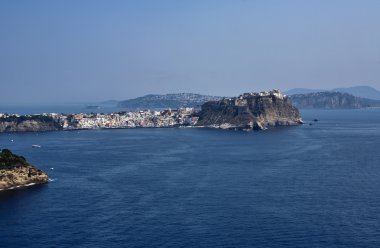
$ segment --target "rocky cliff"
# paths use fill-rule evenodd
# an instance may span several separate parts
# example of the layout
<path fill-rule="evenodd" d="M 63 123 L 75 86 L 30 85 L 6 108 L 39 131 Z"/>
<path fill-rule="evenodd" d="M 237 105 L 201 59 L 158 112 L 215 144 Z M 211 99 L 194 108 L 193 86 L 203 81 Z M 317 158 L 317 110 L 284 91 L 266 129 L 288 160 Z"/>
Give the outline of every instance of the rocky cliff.
<path fill-rule="evenodd" d="M 290 99 L 293 104 L 299 108 L 308 109 L 356 109 L 370 107 L 380 107 L 380 101 L 376 100 L 368 99 L 364 98 L 356 97 L 347 93 L 337 92 L 316 92 L 318 93 L 298 94 L 290 96 Z"/>
<path fill-rule="evenodd" d="M 8 115 L 5 117 L 0 117 L 0 132 L 27 132 L 46 131 L 50 131 L 61 130 L 62 128 L 58 121 L 53 118 L 49 116 L 39 115 L 25 115 L 21 116 L 15 115 Z"/>
<path fill-rule="evenodd" d="M 211 101 L 202 105 L 202 110 L 198 113 L 199 119 L 197 126 L 203 126 L 227 129 L 255 130 L 262 129 L 272 126 L 297 125 L 303 123 L 298 110 L 298 109 L 291 104 L 287 97 L 277 90 L 273 90 L 269 92 L 253 93 L 246 93 L 235 98 L 225 99 L 218 101 Z"/>
<path fill-rule="evenodd" d="M 0 154 L 0 190 L 13 189 L 11 188 L 22 186 L 26 186 L 34 184 L 40 184 L 48 182 L 48 175 L 42 171 L 33 166 L 26 162 L 25 158 L 21 156 L 17 156 L 7 149 L 3 149 Z"/>

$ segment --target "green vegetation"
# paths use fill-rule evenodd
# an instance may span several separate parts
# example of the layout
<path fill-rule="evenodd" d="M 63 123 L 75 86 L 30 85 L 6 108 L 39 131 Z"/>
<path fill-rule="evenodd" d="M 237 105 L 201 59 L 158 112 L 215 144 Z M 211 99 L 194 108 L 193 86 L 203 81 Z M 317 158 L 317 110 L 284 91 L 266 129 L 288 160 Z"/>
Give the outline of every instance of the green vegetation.
<path fill-rule="evenodd" d="M 0 169 L 8 169 L 20 166 L 27 166 L 28 164 L 23 156 L 19 156 L 14 154 L 8 149 L 3 149 L 0 154 Z"/>

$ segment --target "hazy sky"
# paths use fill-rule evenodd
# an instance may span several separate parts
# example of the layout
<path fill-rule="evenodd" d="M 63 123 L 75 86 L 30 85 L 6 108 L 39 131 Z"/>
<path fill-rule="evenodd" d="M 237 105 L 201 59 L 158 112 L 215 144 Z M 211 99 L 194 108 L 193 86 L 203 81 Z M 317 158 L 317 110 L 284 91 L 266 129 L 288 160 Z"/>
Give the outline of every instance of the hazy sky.
<path fill-rule="evenodd" d="M 286 90 L 294 87 L 329 88 L 366 84 L 380 89 L 380 0 L 260 0 L 170 1 L 162 0 L 108 1 L 80 0 L 43 1 L 1 0 L 0 5 L 0 104 L 96 101 L 111 99 L 125 99 L 152 93 L 190 92 L 217 95 L 236 95 L 243 92 L 275 88 Z"/>

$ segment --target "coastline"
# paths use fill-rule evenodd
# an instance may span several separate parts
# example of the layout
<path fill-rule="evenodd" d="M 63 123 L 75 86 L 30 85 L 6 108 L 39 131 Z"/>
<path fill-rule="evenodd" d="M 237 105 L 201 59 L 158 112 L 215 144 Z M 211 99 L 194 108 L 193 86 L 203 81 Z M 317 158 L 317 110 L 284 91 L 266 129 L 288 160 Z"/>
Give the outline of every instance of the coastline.
<path fill-rule="evenodd" d="M 44 184 L 42 183 L 28 183 L 30 184 L 26 184 L 14 186 L 8 188 L 0 189 L 0 193 L 2 191 L 6 191 L 16 189 L 28 187 L 36 185 Z"/>
<path fill-rule="evenodd" d="M 38 184 L 44 184 L 49 182 L 49 178 L 47 174 L 41 170 L 30 164 L 26 161 L 24 157 L 13 154 L 9 149 L 2 149 L 0 155 L 0 190 L 6 190 L 18 188 L 22 187 L 26 187 Z"/>
<path fill-rule="evenodd" d="M 41 174 L 43 175 L 38 176 L 38 178 L 33 178 L 25 180 L 20 179 L 22 180 L 16 182 L 12 182 L 0 180 L 0 191 L 6 191 L 21 188 L 28 187 L 32 186 L 37 185 L 47 184 L 49 181 L 49 179 L 46 173 Z M 12 173 L 8 173 L 8 175 L 14 175 L 15 177 L 19 177 L 21 176 L 14 172 L 11 174 Z"/>
<path fill-rule="evenodd" d="M 294 125 L 302 124 L 302 119 L 297 108 L 292 105 L 287 96 L 283 95 L 279 90 L 271 90 L 258 93 L 252 92 L 243 94 L 232 98 L 206 102 L 201 107 L 201 109 L 191 108 L 165 109 L 161 111 L 149 110 L 130 112 L 123 111 L 105 114 L 106 113 L 89 113 L 67 114 L 48 113 L 33 115 L 28 115 L 8 114 L 0 113 L 0 132 L 28 132 L 70 130 L 103 129 L 149 128 L 172 128 L 189 126 L 196 127 L 200 126 L 205 127 L 238 130 L 264 130 L 270 127 Z"/>
<path fill-rule="evenodd" d="M 238 126 L 224 127 L 226 126 L 220 125 L 175 125 L 175 126 L 153 127 L 109 127 L 87 128 L 75 128 L 58 130 L 54 130 L 32 131 L 9 131 L 11 132 L 3 131 L 5 132 L 0 132 L 0 134 L 25 133 L 35 133 L 56 132 L 72 132 L 79 131 L 102 130 L 112 130 L 135 129 L 174 129 L 178 128 L 179 129 L 183 128 L 208 129 L 236 130 L 245 131 L 247 131 L 245 129 Z M 280 126 L 297 126 L 302 125 L 304 124 L 303 120 L 298 123 L 291 123 L 284 125 L 270 125 L 266 128 L 260 129 L 252 129 L 255 131 L 266 130 L 272 128 L 274 128 Z"/>

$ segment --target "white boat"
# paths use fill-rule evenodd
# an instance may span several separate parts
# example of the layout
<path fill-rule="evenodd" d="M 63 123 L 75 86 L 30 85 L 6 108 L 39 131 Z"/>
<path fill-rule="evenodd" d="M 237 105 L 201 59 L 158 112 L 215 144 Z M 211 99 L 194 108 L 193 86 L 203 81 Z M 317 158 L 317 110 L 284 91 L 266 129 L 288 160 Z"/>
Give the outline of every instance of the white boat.
<path fill-rule="evenodd" d="M 31 146 L 34 148 L 41 148 L 41 146 L 39 145 L 34 144 L 34 145 Z"/>

